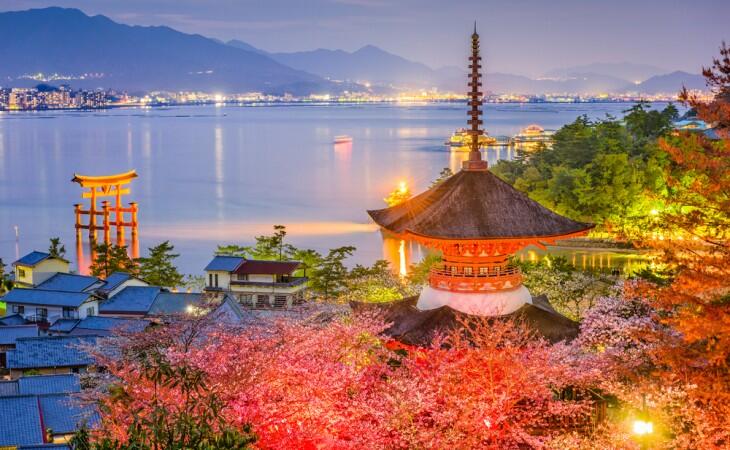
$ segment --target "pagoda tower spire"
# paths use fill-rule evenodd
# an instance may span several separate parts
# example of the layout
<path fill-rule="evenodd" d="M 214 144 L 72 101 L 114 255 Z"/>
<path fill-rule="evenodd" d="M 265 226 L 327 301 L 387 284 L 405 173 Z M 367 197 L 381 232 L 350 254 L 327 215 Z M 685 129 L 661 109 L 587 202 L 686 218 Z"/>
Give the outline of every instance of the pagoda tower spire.
<path fill-rule="evenodd" d="M 462 165 L 463 170 L 474 171 L 480 171 L 487 170 L 488 166 L 486 161 L 481 158 L 479 139 L 484 133 L 481 126 L 483 122 L 481 118 L 482 113 L 483 95 L 481 91 L 481 60 L 479 42 L 479 36 L 477 32 L 475 20 L 474 27 L 474 31 L 471 37 L 472 42 L 471 45 L 472 54 L 469 58 L 469 66 L 470 72 L 468 85 L 470 89 L 468 93 L 469 97 L 468 105 L 471 107 L 467 113 L 470 118 L 468 119 L 469 128 L 468 133 L 470 136 L 470 150 L 468 158 Z"/>

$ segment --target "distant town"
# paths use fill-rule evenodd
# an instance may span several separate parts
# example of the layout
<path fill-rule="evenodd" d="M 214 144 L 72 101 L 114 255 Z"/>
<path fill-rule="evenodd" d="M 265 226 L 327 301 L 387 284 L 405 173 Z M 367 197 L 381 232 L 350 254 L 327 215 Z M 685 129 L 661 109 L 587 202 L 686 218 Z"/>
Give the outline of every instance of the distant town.
<path fill-rule="evenodd" d="M 390 94 L 381 94 L 367 91 L 355 92 L 344 91 L 340 94 L 314 94 L 299 96 L 287 93 L 277 95 L 260 92 L 251 92 L 231 94 L 185 91 L 176 92 L 158 91 L 134 95 L 121 91 L 110 89 L 100 89 L 90 90 L 74 89 L 66 85 L 58 87 L 42 84 L 32 88 L 0 88 L 0 111 L 21 111 L 87 109 L 100 109 L 120 107 L 195 105 L 237 105 L 283 103 L 335 104 L 346 103 L 417 103 L 440 102 L 463 102 L 467 100 L 467 95 L 460 93 L 441 91 L 436 89 L 407 91 Z M 648 95 L 636 93 L 585 95 L 565 93 L 557 94 L 528 95 L 513 93 L 487 93 L 484 102 L 489 103 L 580 103 L 603 102 L 635 102 L 640 101 L 659 102 L 676 101 L 677 92 Z M 704 92 L 697 91 L 702 98 Z"/>

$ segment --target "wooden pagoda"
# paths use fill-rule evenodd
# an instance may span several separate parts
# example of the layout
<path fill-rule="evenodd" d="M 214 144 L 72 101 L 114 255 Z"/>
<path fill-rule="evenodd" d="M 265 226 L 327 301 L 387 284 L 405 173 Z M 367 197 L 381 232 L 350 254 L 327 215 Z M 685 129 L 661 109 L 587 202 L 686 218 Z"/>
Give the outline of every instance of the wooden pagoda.
<path fill-rule="evenodd" d="M 428 284 L 417 299 L 404 300 L 387 306 L 391 314 L 388 318 L 401 335 L 421 336 L 411 339 L 417 341 L 425 336 L 424 326 L 431 327 L 444 321 L 448 322 L 460 314 L 495 317 L 518 313 L 534 318 L 533 322 L 549 339 L 557 340 L 575 332 L 575 324 L 555 311 L 544 297 L 535 300 L 523 285 L 520 270 L 510 264 L 510 256 L 530 244 L 541 248 L 558 240 L 586 234 L 594 225 L 574 221 L 545 208 L 491 173 L 479 150 L 478 138 L 482 133 L 482 101 L 479 46 L 479 36 L 474 27 L 470 60 L 468 131 L 471 138 L 469 157 L 463 163 L 462 170 L 438 185 L 400 204 L 384 209 L 368 211 L 373 220 L 385 230 L 405 240 L 413 240 L 443 253 L 442 262 L 430 270 Z"/>

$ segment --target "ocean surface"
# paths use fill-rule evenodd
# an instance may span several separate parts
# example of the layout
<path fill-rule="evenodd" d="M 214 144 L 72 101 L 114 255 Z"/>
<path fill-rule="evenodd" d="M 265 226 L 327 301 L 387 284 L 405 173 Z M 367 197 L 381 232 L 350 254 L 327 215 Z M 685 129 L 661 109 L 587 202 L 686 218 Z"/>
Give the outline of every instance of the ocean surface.
<path fill-rule="evenodd" d="M 77 266 L 79 249 L 83 255 L 80 272 L 88 262 L 88 248 L 76 249 L 73 204 L 82 202 L 80 186 L 71 181 L 75 173 L 86 175 L 106 175 L 135 169 L 140 176 L 132 182 L 128 201 L 139 202 L 139 248 L 143 255 L 150 246 L 169 239 L 181 255 L 177 261 L 183 273 L 201 274 L 218 244 L 252 244 L 256 235 L 269 233 L 275 223 L 287 225 L 289 243 L 323 252 L 342 245 L 354 245 L 358 249 L 350 262 L 367 264 L 384 257 L 400 268 L 420 259 L 423 251 L 413 244 L 383 238 L 365 211 L 385 206 L 383 198 L 403 180 L 414 193 L 424 190 L 445 166 L 457 170 L 466 153 L 450 151 L 443 143 L 456 128 L 467 125 L 465 104 L 396 105 L 375 105 L 207 106 L 117 109 L 85 112 L 0 112 L 0 256 L 7 265 L 30 250 L 46 250 L 49 237 L 59 236 L 67 248 L 67 257 Z M 631 104 L 492 104 L 485 106 L 485 127 L 491 135 L 513 135 L 532 123 L 554 130 L 584 114 L 592 118 L 620 117 Z M 623 256 L 568 251 L 564 255 L 594 266 L 622 264 Z M 484 151 L 490 163 L 515 156 L 511 149 L 497 148 Z M 336 135 L 351 135 L 352 144 L 334 145 Z M 529 258 L 541 257 L 539 252 L 525 254 Z"/>

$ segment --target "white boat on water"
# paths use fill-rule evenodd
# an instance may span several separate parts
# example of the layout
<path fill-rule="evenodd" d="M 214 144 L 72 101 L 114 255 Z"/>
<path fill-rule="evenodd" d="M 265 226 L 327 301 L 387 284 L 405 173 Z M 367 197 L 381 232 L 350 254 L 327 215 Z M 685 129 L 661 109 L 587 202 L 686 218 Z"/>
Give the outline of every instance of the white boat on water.
<path fill-rule="evenodd" d="M 351 136 L 345 135 L 339 135 L 334 137 L 334 144 L 341 144 L 350 143 L 354 140 Z"/>

